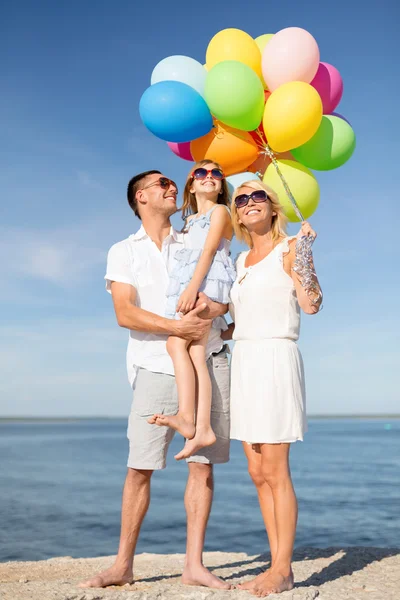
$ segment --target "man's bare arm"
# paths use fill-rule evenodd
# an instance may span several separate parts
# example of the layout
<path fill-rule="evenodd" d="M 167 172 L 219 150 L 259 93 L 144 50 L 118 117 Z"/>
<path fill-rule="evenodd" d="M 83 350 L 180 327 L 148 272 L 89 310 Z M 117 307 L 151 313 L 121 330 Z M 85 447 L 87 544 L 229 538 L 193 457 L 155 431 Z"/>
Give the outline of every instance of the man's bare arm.
<path fill-rule="evenodd" d="M 162 335 L 173 335 L 187 339 L 196 340 L 202 338 L 206 331 L 211 319 L 205 319 L 198 316 L 206 307 L 206 303 L 202 304 L 186 315 L 180 320 L 169 319 L 143 309 L 135 305 L 137 294 L 136 290 L 132 285 L 116 282 L 111 282 L 111 292 L 116 316 L 119 326 L 132 330 Z"/>

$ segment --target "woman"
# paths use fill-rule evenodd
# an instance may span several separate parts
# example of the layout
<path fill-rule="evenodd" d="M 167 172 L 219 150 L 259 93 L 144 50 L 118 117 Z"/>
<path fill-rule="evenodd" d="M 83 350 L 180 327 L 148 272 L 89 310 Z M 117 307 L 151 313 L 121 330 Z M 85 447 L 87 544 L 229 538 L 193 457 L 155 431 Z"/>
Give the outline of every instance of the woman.
<path fill-rule="evenodd" d="M 293 589 L 293 576 L 291 565 L 297 518 L 297 503 L 290 475 L 289 460 L 290 444 L 303 438 L 306 428 L 304 375 L 301 356 L 296 344 L 299 335 L 300 309 L 309 315 L 318 312 L 323 298 L 312 262 L 311 245 L 317 235 L 305 221 L 297 238 L 286 235 L 286 217 L 274 191 L 261 182 L 251 181 L 236 189 L 232 201 L 232 220 L 236 237 L 248 245 L 249 251 L 241 253 L 237 260 L 237 277 L 231 291 L 232 312 L 235 324 L 233 338 L 235 342 L 232 359 L 231 408 L 231 438 L 241 440 L 248 462 L 249 473 L 257 489 L 260 506 L 268 536 L 271 553 L 271 569 L 241 586 L 258 597 Z"/>

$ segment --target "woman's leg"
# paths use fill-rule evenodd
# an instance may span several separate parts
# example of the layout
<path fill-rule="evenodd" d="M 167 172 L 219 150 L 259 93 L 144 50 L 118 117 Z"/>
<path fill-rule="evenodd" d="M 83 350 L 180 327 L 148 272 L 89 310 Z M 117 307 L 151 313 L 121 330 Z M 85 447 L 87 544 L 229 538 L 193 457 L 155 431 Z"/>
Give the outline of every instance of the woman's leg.
<path fill-rule="evenodd" d="M 277 538 L 277 548 L 272 567 L 250 592 L 258 596 L 265 596 L 272 593 L 279 593 L 293 588 L 293 575 L 291 565 L 296 530 L 298 509 L 297 502 L 290 474 L 289 459 L 290 444 L 260 444 L 261 458 L 261 468 L 264 480 L 268 484 L 272 491 Z"/>
<path fill-rule="evenodd" d="M 167 341 L 167 349 L 173 361 L 178 395 L 179 409 L 176 415 L 170 416 L 159 414 L 154 415 L 148 419 L 149 423 L 161 426 L 168 426 L 179 432 L 183 436 L 187 439 L 192 439 L 195 434 L 194 416 L 195 412 L 195 377 L 193 365 L 188 352 L 189 341 L 175 336 L 170 336 Z"/>
<path fill-rule="evenodd" d="M 256 487 L 261 511 L 268 537 L 271 556 L 271 565 L 272 567 L 276 559 L 277 549 L 278 544 L 275 517 L 274 504 L 272 490 L 263 477 L 262 466 L 262 456 L 259 444 L 249 444 L 244 441 L 243 446 L 248 463 L 248 470 L 251 478 Z M 265 576 L 269 572 L 269 568 L 266 572 L 261 573 L 256 577 L 239 585 L 240 589 L 253 589 Z"/>
<path fill-rule="evenodd" d="M 211 445 L 216 441 L 216 437 L 210 425 L 211 415 L 212 385 L 206 361 L 206 348 L 209 331 L 198 341 L 192 342 L 189 348 L 189 355 L 194 368 L 197 380 L 196 427 L 195 436 L 186 443 L 182 451 L 174 457 L 178 460 L 187 458 L 197 452 L 200 448 Z"/>

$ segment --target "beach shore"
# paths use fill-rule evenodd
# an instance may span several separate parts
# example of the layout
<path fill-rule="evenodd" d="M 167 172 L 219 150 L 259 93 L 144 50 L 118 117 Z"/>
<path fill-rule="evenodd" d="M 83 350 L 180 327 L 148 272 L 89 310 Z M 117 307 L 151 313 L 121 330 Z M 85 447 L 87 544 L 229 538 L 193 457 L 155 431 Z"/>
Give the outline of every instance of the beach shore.
<path fill-rule="evenodd" d="M 135 558 L 135 572 L 136 582 L 132 585 L 102 589 L 82 589 L 77 587 L 78 582 L 111 565 L 113 557 L 78 559 L 63 557 L 35 562 L 9 562 L 0 564 L 0 600 L 160 600 L 179 599 L 219 600 L 252 598 L 248 592 L 238 590 L 228 591 L 212 590 L 205 588 L 184 586 L 179 582 L 184 560 L 184 555 L 141 554 Z M 279 596 L 282 600 L 310 600 L 317 598 L 324 600 L 397 600 L 400 596 L 400 549 L 351 547 L 326 549 L 304 548 L 295 551 L 293 567 L 296 583 L 294 589 Z M 252 578 L 268 566 L 269 555 L 249 556 L 243 553 L 210 552 L 205 554 L 205 563 L 218 576 L 234 584 Z"/>

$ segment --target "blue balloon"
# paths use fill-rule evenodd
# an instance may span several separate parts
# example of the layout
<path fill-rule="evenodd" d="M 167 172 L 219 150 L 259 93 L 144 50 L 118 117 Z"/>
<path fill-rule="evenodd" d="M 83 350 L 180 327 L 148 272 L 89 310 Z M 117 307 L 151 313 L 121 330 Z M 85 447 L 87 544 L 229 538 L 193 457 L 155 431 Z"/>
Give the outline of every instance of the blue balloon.
<path fill-rule="evenodd" d="M 175 81 L 161 81 L 149 87 L 142 96 L 139 106 L 139 110 L 141 118 L 146 127 L 156 136 L 166 141 L 179 143 L 191 141 L 207 134 L 213 128 L 213 120 L 209 109 L 205 101 L 200 94 L 191 87 L 183 83 Z"/>

